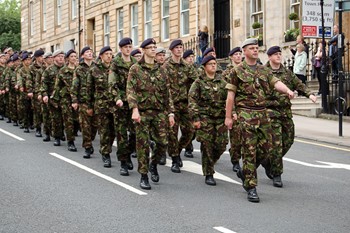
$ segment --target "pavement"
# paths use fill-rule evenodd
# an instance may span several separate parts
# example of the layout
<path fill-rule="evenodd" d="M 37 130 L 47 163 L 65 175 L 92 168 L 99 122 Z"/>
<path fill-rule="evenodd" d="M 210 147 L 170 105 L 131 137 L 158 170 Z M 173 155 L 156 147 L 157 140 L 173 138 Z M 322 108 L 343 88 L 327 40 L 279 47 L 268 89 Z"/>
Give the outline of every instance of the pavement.
<path fill-rule="evenodd" d="M 308 117 L 297 115 L 293 115 L 293 118 L 295 126 L 295 137 L 301 139 L 305 139 L 317 141 L 332 144 L 341 146 L 350 147 L 350 123 L 346 117 L 342 122 L 342 136 L 340 136 L 339 118 L 336 116 L 329 117 L 325 115 L 321 116 L 323 118 L 316 118 Z M 329 119 L 323 119 L 327 117 Z"/>

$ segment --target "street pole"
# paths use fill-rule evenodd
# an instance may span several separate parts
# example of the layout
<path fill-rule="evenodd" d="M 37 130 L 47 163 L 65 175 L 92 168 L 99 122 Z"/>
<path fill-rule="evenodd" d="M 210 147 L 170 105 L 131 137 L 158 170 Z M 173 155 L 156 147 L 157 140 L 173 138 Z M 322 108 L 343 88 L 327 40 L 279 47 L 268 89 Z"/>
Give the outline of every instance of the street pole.
<path fill-rule="evenodd" d="M 324 16 L 323 12 L 324 2 L 323 0 L 320 0 L 322 23 L 321 21 L 322 25 L 322 51 L 321 70 L 321 83 L 322 101 L 322 105 L 323 113 L 328 113 L 328 106 L 327 101 L 328 89 L 327 74 L 328 70 L 327 72 L 326 49 L 325 35 L 324 24 Z"/>
<path fill-rule="evenodd" d="M 343 10 L 342 1 L 340 0 L 338 4 L 339 8 L 338 10 L 339 12 L 339 27 L 338 40 L 337 44 L 338 48 L 337 60 L 338 70 L 339 93 L 338 102 L 338 106 L 339 126 L 339 136 L 343 136 L 343 127 L 342 123 L 343 119 L 343 112 L 344 96 L 343 83 L 344 79 L 343 74 L 342 57 L 343 53 L 343 48 L 342 27 L 342 12 Z"/>

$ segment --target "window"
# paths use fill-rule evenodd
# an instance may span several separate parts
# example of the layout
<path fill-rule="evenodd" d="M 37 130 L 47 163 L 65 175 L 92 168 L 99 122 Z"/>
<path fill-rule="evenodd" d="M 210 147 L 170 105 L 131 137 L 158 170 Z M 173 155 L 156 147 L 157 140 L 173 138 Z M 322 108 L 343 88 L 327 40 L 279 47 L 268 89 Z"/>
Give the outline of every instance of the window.
<path fill-rule="evenodd" d="M 138 45 L 139 41 L 138 43 L 138 6 L 137 4 L 133 4 L 132 6 L 131 4 L 131 38 L 133 41 L 134 45 Z"/>
<path fill-rule="evenodd" d="M 263 11 L 262 0 L 251 0 L 251 36 L 257 37 L 261 40 L 262 40 L 263 32 Z"/>
<path fill-rule="evenodd" d="M 162 10 L 161 15 L 162 19 L 161 26 L 161 31 L 162 41 L 170 39 L 169 38 L 169 0 L 162 0 Z"/>
<path fill-rule="evenodd" d="M 291 29 L 295 28 L 299 28 L 300 21 L 299 19 L 301 14 L 300 9 L 300 0 L 290 0 L 291 10 L 290 8 L 290 13 L 296 13 L 298 17 L 296 20 L 290 20 L 290 27 Z"/>
<path fill-rule="evenodd" d="M 189 34 L 189 0 L 181 0 L 180 17 L 180 26 L 181 36 L 184 36 Z"/>
<path fill-rule="evenodd" d="M 62 4 L 62 0 L 57 0 L 57 7 L 56 18 L 57 16 L 56 21 L 57 25 L 61 25 L 61 16 Z"/>
<path fill-rule="evenodd" d="M 124 20 L 124 16 L 123 9 L 118 9 L 117 12 L 117 43 L 123 38 L 123 34 Z"/>
<path fill-rule="evenodd" d="M 77 14 L 78 8 L 77 0 L 71 0 L 71 19 L 73 20 L 77 18 Z"/>
<path fill-rule="evenodd" d="M 29 11 L 30 17 L 29 16 L 30 20 L 30 35 L 33 36 L 34 34 L 34 2 L 30 2 L 30 7 Z"/>
<path fill-rule="evenodd" d="M 105 13 L 103 17 L 104 21 L 104 46 L 106 46 L 110 45 L 110 23 L 109 14 L 107 13 L 106 15 Z"/>
<path fill-rule="evenodd" d="M 152 0 L 145 0 L 144 3 L 144 37 L 145 39 L 153 37 L 152 36 Z"/>
<path fill-rule="evenodd" d="M 42 0 L 42 30 L 45 31 L 46 31 L 47 27 L 46 20 L 46 0 Z"/>

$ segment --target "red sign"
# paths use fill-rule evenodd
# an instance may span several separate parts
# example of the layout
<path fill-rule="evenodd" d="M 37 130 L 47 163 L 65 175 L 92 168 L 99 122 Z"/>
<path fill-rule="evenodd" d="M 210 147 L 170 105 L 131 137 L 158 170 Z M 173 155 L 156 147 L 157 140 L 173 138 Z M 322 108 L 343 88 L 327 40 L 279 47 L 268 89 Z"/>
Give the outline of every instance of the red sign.
<path fill-rule="evenodd" d="M 317 26 L 309 26 L 303 25 L 302 28 L 302 34 L 305 38 L 306 35 L 307 37 L 310 36 L 316 37 L 317 35 Z"/>

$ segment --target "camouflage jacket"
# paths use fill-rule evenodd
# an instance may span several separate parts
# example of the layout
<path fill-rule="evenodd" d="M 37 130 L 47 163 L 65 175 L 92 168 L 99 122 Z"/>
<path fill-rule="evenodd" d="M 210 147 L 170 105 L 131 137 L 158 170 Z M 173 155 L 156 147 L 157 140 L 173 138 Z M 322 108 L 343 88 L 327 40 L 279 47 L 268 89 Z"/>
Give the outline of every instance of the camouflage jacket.
<path fill-rule="evenodd" d="M 54 89 L 54 85 L 56 81 L 59 71 L 62 67 L 58 66 L 55 63 L 50 66 L 46 68 L 42 75 L 42 80 L 41 93 L 43 97 L 47 96 L 51 97 L 53 93 Z"/>
<path fill-rule="evenodd" d="M 291 102 L 287 95 L 282 94 L 274 90 L 273 90 L 271 94 L 267 97 L 267 108 L 270 110 L 268 114 L 272 117 L 277 117 L 282 115 L 286 117 L 292 117 L 291 106 Z M 278 70 L 273 70 L 269 62 L 266 65 L 272 72 L 274 76 L 278 78 L 292 91 L 297 90 L 305 96 L 308 97 L 312 94 L 310 91 L 293 72 L 286 68 L 282 64 Z"/>
<path fill-rule="evenodd" d="M 187 109 L 188 101 L 188 92 L 192 83 L 196 80 L 198 74 L 197 73 L 194 67 L 188 64 L 181 58 L 180 63 L 175 63 L 171 57 L 161 66 L 164 68 L 166 77 L 167 77 L 170 83 L 170 90 L 175 109 L 178 110 L 179 105 L 184 104 Z"/>
<path fill-rule="evenodd" d="M 144 62 L 138 62 L 133 65 L 130 69 L 127 82 L 127 98 L 130 109 L 138 108 L 140 112 L 145 111 L 152 110 L 164 112 L 165 114 L 174 113 L 174 108 L 173 103 L 171 98 L 170 89 L 169 79 L 165 75 L 164 68 L 159 66 L 156 62 L 152 68 Z"/>
<path fill-rule="evenodd" d="M 8 68 L 5 75 L 5 88 L 8 88 L 10 92 L 15 90 L 15 85 L 17 85 L 17 76 L 15 70 L 15 66 L 11 66 L 13 67 L 8 67 Z"/>
<path fill-rule="evenodd" d="M 87 103 L 89 108 L 94 108 L 95 113 L 97 114 L 110 112 L 113 105 L 111 93 L 109 91 L 108 76 L 110 72 L 109 65 L 108 67 L 99 59 L 96 63 L 92 64 L 90 68 L 88 73 L 86 87 L 87 91 Z"/>
<path fill-rule="evenodd" d="M 189 94 L 189 112 L 191 117 L 194 122 L 200 121 L 204 119 L 214 120 L 216 119 L 220 119 L 224 120 L 225 116 L 225 107 L 227 95 L 227 91 L 225 88 L 227 84 L 217 73 L 213 79 L 209 78 L 208 76 L 203 74 L 202 76 L 195 80 L 190 89 Z"/>
<path fill-rule="evenodd" d="M 88 64 L 83 61 L 81 61 L 75 71 L 73 77 L 72 84 L 70 92 L 71 93 L 72 103 L 87 103 L 87 78 L 90 67 Z"/>
<path fill-rule="evenodd" d="M 30 70 L 32 77 L 32 79 L 27 81 L 27 84 L 26 82 L 28 93 L 40 94 L 41 86 L 42 74 L 44 70 L 44 66 L 43 65 L 39 65 L 35 60 L 30 66 Z"/>
<path fill-rule="evenodd" d="M 127 103 L 126 91 L 126 87 L 128 75 L 131 66 L 135 63 L 136 63 L 136 59 L 132 57 L 131 58 L 131 62 L 128 62 L 128 63 L 124 61 L 121 55 L 117 55 L 113 60 L 111 66 L 111 71 L 112 71 L 109 76 L 110 90 L 111 94 L 112 92 L 114 103 L 118 100 L 119 96 L 123 102 Z"/>
<path fill-rule="evenodd" d="M 71 68 L 66 65 L 60 69 L 56 78 L 54 88 L 53 98 L 56 102 L 61 100 L 65 102 L 66 103 L 71 103 L 71 99 L 70 92 L 71 89 L 73 76 L 75 68 Z"/>
<path fill-rule="evenodd" d="M 21 88 L 25 89 L 21 92 L 27 93 L 27 84 L 26 86 L 27 81 L 32 79 L 31 73 L 30 71 L 30 67 L 28 66 L 22 66 L 22 67 L 18 69 L 17 74 L 17 82 L 18 88 Z"/>
<path fill-rule="evenodd" d="M 6 68 L 5 66 L 0 66 L 0 90 L 4 90 L 5 88 L 5 77 L 4 73 L 6 72 L 4 72 Z"/>
<path fill-rule="evenodd" d="M 257 64 L 256 66 L 256 70 L 254 70 L 244 61 L 234 68 L 230 74 L 230 82 L 226 85 L 226 89 L 235 92 L 235 102 L 236 108 L 241 108 L 239 107 L 247 108 L 266 107 L 266 98 L 271 94 L 275 84 L 279 79 L 273 76 L 271 70 L 264 66 Z"/>

